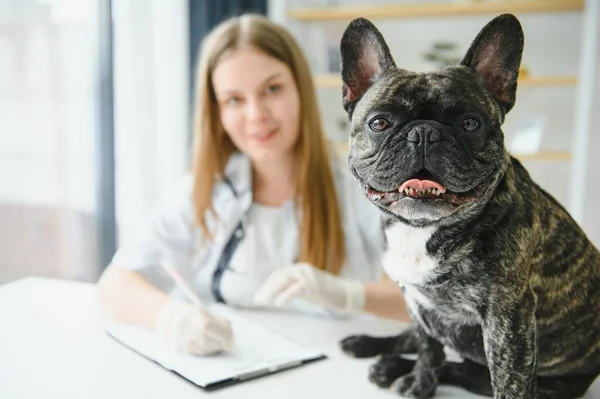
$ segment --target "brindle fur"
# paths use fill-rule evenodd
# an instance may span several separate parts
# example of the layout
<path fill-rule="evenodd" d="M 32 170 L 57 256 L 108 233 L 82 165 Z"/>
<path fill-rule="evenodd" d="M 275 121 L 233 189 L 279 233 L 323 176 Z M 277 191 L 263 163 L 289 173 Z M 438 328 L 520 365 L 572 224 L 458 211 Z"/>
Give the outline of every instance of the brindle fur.
<path fill-rule="evenodd" d="M 372 200 L 383 212 L 387 231 L 398 222 L 418 228 L 437 227 L 425 245 L 428 254 L 438 265 L 423 284 L 400 283 L 408 296 L 419 294 L 410 310 L 416 327 L 395 338 L 351 337 L 341 342 L 344 352 L 359 357 L 386 354 L 370 369 L 370 380 L 409 398 L 433 397 L 437 383 L 455 384 L 477 393 L 508 399 L 565 399 L 581 397 L 600 372 L 600 254 L 562 205 L 534 182 L 521 164 L 506 151 L 501 125 L 514 103 L 523 42 L 522 29 L 516 17 L 506 14 L 493 19 L 478 35 L 460 65 L 431 73 L 417 73 L 398 69 L 380 32 L 367 20 L 360 18 L 350 23 L 341 42 L 344 103 L 352 124 L 349 165 L 361 187 L 389 193 L 423 169 L 450 190 L 459 193 L 476 191 L 476 200 L 457 206 L 447 204 L 432 206 L 423 201 L 400 201 L 395 206 Z M 477 132 L 465 133 L 458 123 L 466 117 L 476 117 L 481 123 Z M 367 124 L 379 115 L 391 122 L 383 132 L 374 132 Z M 457 364 L 445 361 L 443 345 L 454 349 L 466 361 Z M 419 354 L 415 363 L 398 355 L 416 348 Z"/>

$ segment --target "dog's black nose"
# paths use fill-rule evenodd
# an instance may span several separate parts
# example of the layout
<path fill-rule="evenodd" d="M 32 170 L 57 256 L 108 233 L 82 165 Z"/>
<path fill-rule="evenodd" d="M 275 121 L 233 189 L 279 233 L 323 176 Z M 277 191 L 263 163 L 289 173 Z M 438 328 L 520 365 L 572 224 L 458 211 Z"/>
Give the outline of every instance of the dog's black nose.
<path fill-rule="evenodd" d="M 419 143 L 433 143 L 438 142 L 442 140 L 442 136 L 438 129 L 432 126 L 423 124 L 416 126 L 409 131 L 407 135 L 407 140 L 410 142 Z"/>

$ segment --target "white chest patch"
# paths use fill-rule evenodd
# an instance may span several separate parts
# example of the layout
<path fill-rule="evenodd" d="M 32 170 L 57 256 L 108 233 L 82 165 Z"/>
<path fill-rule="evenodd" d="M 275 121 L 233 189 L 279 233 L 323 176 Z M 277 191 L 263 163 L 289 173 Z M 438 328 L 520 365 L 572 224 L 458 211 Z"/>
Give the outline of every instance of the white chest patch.
<path fill-rule="evenodd" d="M 438 265 L 437 260 L 429 255 L 426 249 L 426 244 L 437 229 L 436 227 L 417 228 L 406 225 L 402 223 L 396 223 L 385 230 L 387 241 L 387 250 L 384 255 L 382 261 L 384 269 L 390 278 L 401 285 L 406 284 L 422 285 L 434 276 L 434 271 Z"/>

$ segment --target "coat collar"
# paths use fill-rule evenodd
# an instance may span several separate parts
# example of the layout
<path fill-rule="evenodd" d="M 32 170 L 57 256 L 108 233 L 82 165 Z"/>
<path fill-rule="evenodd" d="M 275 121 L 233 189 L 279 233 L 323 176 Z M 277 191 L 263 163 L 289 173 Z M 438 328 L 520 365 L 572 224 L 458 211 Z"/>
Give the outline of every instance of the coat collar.
<path fill-rule="evenodd" d="M 250 159 L 242 153 L 236 152 L 231 155 L 225 168 L 223 182 L 231 188 L 235 197 L 240 197 L 252 192 L 252 168 Z"/>

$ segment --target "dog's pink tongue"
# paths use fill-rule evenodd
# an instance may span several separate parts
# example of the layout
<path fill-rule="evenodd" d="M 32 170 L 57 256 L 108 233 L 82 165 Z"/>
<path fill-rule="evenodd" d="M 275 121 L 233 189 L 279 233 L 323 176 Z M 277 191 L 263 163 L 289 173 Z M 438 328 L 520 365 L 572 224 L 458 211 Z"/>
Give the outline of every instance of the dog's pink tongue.
<path fill-rule="evenodd" d="M 412 179 L 403 183 L 400 187 L 398 191 L 401 192 L 407 188 L 416 189 L 432 189 L 434 188 L 438 190 L 442 193 L 446 192 L 446 188 L 440 184 L 434 181 L 426 180 Z"/>

